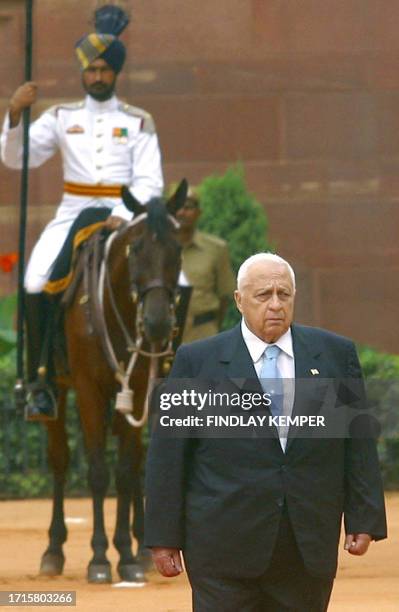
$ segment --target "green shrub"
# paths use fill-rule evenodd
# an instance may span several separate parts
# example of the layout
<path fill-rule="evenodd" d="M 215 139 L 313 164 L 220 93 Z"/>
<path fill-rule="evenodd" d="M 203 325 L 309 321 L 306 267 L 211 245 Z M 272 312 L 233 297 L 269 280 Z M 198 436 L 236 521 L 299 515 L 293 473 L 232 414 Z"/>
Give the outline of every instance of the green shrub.
<path fill-rule="evenodd" d="M 52 478 L 47 465 L 46 451 L 47 441 L 45 428 L 37 423 L 26 423 L 23 418 L 15 414 L 12 393 L 15 377 L 15 353 L 10 353 L 0 358 L 0 490 L 2 498 L 13 497 L 19 498 L 42 497 L 51 495 L 52 485 Z M 397 407 L 399 403 L 399 357 L 376 352 L 372 348 L 359 348 L 360 359 L 364 370 L 369 399 L 382 425 L 382 435 L 379 441 L 379 450 L 383 475 L 386 488 L 399 489 L 399 420 Z M 88 494 L 86 474 L 87 468 L 79 419 L 72 393 L 68 403 L 67 418 L 68 441 L 71 455 L 71 460 L 66 489 L 68 495 Z M 107 461 L 112 471 L 116 456 L 116 438 L 109 436 L 107 451 Z M 111 486 L 110 493 L 115 490 Z"/>
<path fill-rule="evenodd" d="M 48 489 L 49 479 L 48 475 L 42 473 L 46 466 L 45 447 L 45 431 L 37 424 L 28 424 L 20 417 L 15 414 L 13 391 L 15 380 L 15 348 L 0 356 L 0 489 L 2 497 L 34 497 L 46 493 Z"/>
<path fill-rule="evenodd" d="M 15 318 L 16 316 L 17 300 L 16 295 L 11 295 L 0 298 L 0 355 L 5 355 L 14 349 L 16 344 Z"/>
<path fill-rule="evenodd" d="M 25 422 L 22 415 L 16 415 L 13 394 L 13 389 L 15 381 L 15 350 L 0 357 L 0 498 L 27 498 L 50 496 L 52 492 L 52 475 L 47 464 L 47 431 L 44 425 L 39 423 Z M 75 405 L 74 394 L 70 393 L 68 400 L 66 424 L 70 454 L 70 466 L 67 477 L 66 492 L 73 495 L 88 494 L 87 479 L 87 463 L 84 450 L 83 438 L 77 409 Z M 116 447 L 116 438 L 109 434 L 106 455 L 106 460 L 112 471 L 117 456 Z M 110 493 L 114 493 L 114 488 L 110 487 Z"/>
<path fill-rule="evenodd" d="M 379 440 L 379 451 L 385 487 L 399 489 L 399 360 L 399 356 L 380 353 L 369 347 L 359 347 L 359 356 L 362 366 L 366 383 L 368 400 L 372 414 L 376 416 L 380 425 L 381 433 Z"/>

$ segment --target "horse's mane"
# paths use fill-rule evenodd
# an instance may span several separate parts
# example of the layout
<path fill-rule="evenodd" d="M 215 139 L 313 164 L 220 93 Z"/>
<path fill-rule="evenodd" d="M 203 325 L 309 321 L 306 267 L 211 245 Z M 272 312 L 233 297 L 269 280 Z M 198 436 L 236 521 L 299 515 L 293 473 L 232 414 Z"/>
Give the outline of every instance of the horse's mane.
<path fill-rule="evenodd" d="M 165 201 L 161 198 L 153 198 L 146 204 L 146 210 L 148 214 L 147 219 L 147 225 L 152 233 L 154 233 L 160 241 L 164 240 L 167 232 L 168 226 L 168 212 L 165 205 Z"/>

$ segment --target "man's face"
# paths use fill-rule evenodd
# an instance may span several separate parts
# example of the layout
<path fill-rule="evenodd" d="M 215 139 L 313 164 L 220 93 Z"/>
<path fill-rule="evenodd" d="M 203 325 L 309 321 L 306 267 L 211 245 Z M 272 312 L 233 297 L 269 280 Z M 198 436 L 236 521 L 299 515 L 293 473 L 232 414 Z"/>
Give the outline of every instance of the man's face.
<path fill-rule="evenodd" d="M 183 230 L 184 229 L 193 228 L 196 224 L 199 217 L 201 213 L 198 203 L 194 200 L 190 198 L 187 198 L 183 207 L 180 208 L 176 214 L 176 216 Z"/>
<path fill-rule="evenodd" d="M 269 261 L 254 263 L 248 270 L 240 288 L 235 293 L 236 306 L 243 316 L 248 327 L 253 333 L 267 343 L 276 342 L 289 328 L 293 319 L 295 293 L 291 277 L 287 267 L 283 264 Z"/>
<path fill-rule="evenodd" d="M 96 59 L 82 72 L 82 83 L 85 90 L 89 95 L 98 101 L 105 101 L 111 98 L 114 92 L 117 75 L 107 63 L 102 59 Z"/>

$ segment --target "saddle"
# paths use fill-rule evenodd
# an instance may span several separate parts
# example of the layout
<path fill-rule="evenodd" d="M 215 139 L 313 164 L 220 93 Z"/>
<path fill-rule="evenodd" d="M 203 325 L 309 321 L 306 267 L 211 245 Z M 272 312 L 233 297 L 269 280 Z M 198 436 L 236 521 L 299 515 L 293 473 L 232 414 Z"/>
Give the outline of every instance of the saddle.
<path fill-rule="evenodd" d="M 74 268 L 77 261 L 80 249 L 91 236 L 103 227 L 105 221 L 111 213 L 110 208 L 97 208 L 91 207 L 82 211 L 73 223 L 69 231 L 68 235 L 60 252 L 55 261 L 52 272 L 49 279 L 44 288 L 45 293 L 49 295 L 55 295 L 63 293 L 69 286 L 76 275 Z"/>
<path fill-rule="evenodd" d="M 91 288 L 96 286 L 98 273 L 102 256 L 104 243 L 110 232 L 102 230 L 105 221 L 111 212 L 109 208 L 88 208 L 81 212 L 72 225 L 62 248 L 56 260 L 50 277 L 44 288 L 44 292 L 50 300 L 52 305 L 51 330 L 45 335 L 51 338 L 46 344 L 42 362 L 49 362 L 53 357 L 57 363 L 57 371 L 64 375 L 69 374 L 64 326 L 64 312 L 74 299 L 78 287 L 83 279 L 84 295 L 88 296 Z M 92 318 L 88 303 L 85 309 L 89 328 L 92 332 Z"/>
<path fill-rule="evenodd" d="M 100 312 L 98 292 L 100 268 L 104 255 L 104 247 L 110 232 L 102 230 L 106 219 L 111 213 L 110 209 L 100 208 L 88 208 L 82 212 L 73 224 L 62 249 L 56 261 L 50 278 L 44 289 L 47 295 L 51 296 L 55 308 L 52 327 L 51 341 L 48 347 L 48 360 L 54 351 L 57 364 L 57 371 L 65 376 L 69 373 L 64 326 L 64 312 L 74 299 L 78 288 L 83 284 L 83 294 L 79 300 L 85 314 L 87 329 L 89 334 L 98 334 L 103 345 L 105 355 L 111 368 L 113 366 L 103 331 L 104 327 Z M 173 340 L 173 353 L 177 350 L 182 338 L 192 287 L 178 287 L 178 292 L 176 314 L 176 328 L 177 332 Z M 170 368 L 173 357 L 162 359 L 160 370 L 163 374 L 167 374 Z M 128 335 L 124 323 L 119 316 L 117 308 L 114 303 L 114 311 L 126 338 Z M 112 290 L 109 298 L 113 300 Z"/>

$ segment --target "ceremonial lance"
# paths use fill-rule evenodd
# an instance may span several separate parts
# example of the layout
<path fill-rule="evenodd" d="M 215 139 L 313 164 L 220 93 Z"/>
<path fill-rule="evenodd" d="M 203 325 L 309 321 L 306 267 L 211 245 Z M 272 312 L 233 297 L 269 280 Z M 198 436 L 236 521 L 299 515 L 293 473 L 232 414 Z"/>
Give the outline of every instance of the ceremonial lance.
<path fill-rule="evenodd" d="M 30 107 L 23 109 L 23 161 L 21 177 L 20 196 L 19 239 L 18 250 L 19 254 L 18 265 L 18 299 L 17 322 L 17 356 L 16 367 L 17 377 L 14 392 L 16 409 L 23 411 L 25 404 L 24 369 L 24 316 L 25 312 L 24 303 L 24 279 L 25 265 L 26 231 L 28 196 L 29 174 L 29 141 Z M 25 7 L 26 30 L 25 41 L 25 81 L 31 81 L 32 77 L 33 15 L 33 0 L 26 0 Z"/>

